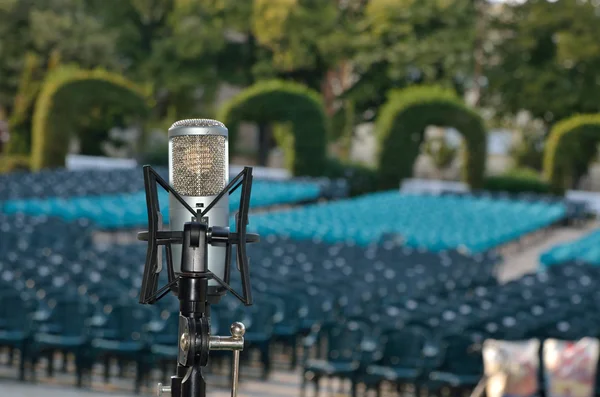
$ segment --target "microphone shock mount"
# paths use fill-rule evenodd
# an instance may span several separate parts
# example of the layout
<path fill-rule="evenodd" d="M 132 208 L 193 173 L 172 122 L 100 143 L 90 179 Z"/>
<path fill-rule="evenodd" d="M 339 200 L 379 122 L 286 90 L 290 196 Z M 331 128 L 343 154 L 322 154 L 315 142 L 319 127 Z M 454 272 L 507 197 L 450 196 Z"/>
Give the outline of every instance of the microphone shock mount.
<path fill-rule="evenodd" d="M 140 299 L 141 304 L 154 304 L 170 291 L 177 295 L 180 303 L 178 341 L 177 372 L 171 379 L 170 385 L 158 385 L 157 394 L 161 396 L 184 397 L 206 397 L 206 385 L 202 371 L 208 365 L 210 350 L 232 350 L 233 356 L 232 397 L 236 397 L 238 388 L 240 352 L 244 348 L 245 326 L 237 321 L 230 326 L 230 336 L 212 336 L 210 329 L 210 305 L 218 302 L 223 295 L 230 292 L 246 305 L 252 305 L 252 298 L 245 244 L 259 241 L 258 235 L 246 233 L 253 170 L 248 166 L 204 209 L 194 210 L 149 166 L 143 166 L 148 210 L 149 230 L 138 234 L 138 239 L 149 242 Z M 160 225 L 162 218 L 158 201 L 157 184 L 176 197 L 191 213 L 191 221 L 186 223 L 182 231 L 164 231 Z M 236 216 L 236 230 L 232 233 L 228 227 L 209 227 L 206 214 L 223 195 L 230 194 L 241 186 L 242 188 L 239 211 Z M 226 268 L 224 280 L 211 272 L 208 266 L 208 245 L 226 247 Z M 229 271 L 233 244 L 237 246 L 236 255 L 242 283 L 242 295 L 235 291 L 229 284 Z M 163 288 L 157 289 L 158 276 L 162 268 L 158 253 L 161 245 L 165 245 L 168 282 Z M 170 244 L 182 244 L 181 272 L 175 275 Z M 220 287 L 208 287 L 211 279 L 215 280 Z"/>

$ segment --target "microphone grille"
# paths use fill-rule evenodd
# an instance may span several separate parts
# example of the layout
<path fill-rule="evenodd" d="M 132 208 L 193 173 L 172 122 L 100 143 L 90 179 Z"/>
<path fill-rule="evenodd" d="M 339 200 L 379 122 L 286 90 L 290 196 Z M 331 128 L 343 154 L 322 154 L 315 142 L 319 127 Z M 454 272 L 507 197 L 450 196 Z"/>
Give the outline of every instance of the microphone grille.
<path fill-rule="evenodd" d="M 218 194 L 226 185 L 227 177 L 227 168 L 226 137 L 219 135 L 187 135 L 171 137 L 171 156 L 172 186 L 181 194 L 185 196 L 210 196 Z"/>
<path fill-rule="evenodd" d="M 174 123 L 170 128 L 183 127 L 219 127 L 226 128 L 222 122 L 216 120 L 210 119 L 183 119 L 185 120 L 180 120 Z"/>

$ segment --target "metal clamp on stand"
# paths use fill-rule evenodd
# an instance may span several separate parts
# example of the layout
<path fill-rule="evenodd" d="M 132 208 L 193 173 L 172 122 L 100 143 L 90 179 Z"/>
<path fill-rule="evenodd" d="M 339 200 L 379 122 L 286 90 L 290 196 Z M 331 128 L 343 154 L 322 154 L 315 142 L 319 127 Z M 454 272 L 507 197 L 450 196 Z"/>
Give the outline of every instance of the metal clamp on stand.
<path fill-rule="evenodd" d="M 244 346 L 244 342 L 245 326 L 240 322 L 234 322 L 230 328 L 231 336 L 227 337 L 219 336 L 211 336 L 209 340 L 209 350 L 233 350 L 232 392 L 231 396 L 236 397 L 237 395 L 239 375 L 240 351 L 242 351 Z"/>

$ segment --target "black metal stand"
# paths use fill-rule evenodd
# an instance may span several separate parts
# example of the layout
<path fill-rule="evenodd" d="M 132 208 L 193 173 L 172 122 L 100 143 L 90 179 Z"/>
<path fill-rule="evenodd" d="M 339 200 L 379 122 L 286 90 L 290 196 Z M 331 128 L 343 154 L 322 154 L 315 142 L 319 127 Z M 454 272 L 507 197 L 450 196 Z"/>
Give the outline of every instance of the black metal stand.
<path fill-rule="evenodd" d="M 242 194 L 239 211 L 236 217 L 236 232 L 230 232 L 228 227 L 208 227 L 208 221 L 205 215 L 210 209 L 212 204 L 202 211 L 196 212 L 184 202 L 178 194 L 147 165 L 144 170 L 149 220 L 149 230 L 138 235 L 139 240 L 148 241 L 148 250 L 140 299 L 141 304 L 153 304 L 171 291 L 177 294 L 180 304 L 177 372 L 171 379 L 170 386 L 158 385 L 158 396 L 168 394 L 174 397 L 206 397 L 206 385 L 203 375 L 203 369 L 208 363 L 210 350 L 232 350 L 234 355 L 233 366 L 232 397 L 237 396 L 239 367 L 239 352 L 243 349 L 245 328 L 240 322 L 231 325 L 231 336 L 210 336 L 210 304 L 215 303 L 228 291 L 232 293 L 246 305 L 252 305 L 252 300 L 245 243 L 258 241 L 258 235 L 246 233 L 252 175 L 251 168 L 246 167 L 212 202 L 217 202 L 221 196 L 242 186 Z M 192 221 L 185 224 L 183 231 L 162 231 L 158 223 L 161 218 L 156 187 L 157 183 L 174 195 L 191 212 Z M 227 250 L 226 261 L 231 261 L 231 245 L 237 245 L 237 260 L 242 280 L 243 295 L 239 294 L 228 285 L 229 271 L 225 272 L 225 281 L 218 278 L 208 267 L 208 245 L 225 246 Z M 163 266 L 157 262 L 158 245 L 166 245 L 169 283 L 160 289 L 157 288 L 158 274 Z M 182 244 L 181 273 L 176 275 L 173 271 L 170 244 Z M 210 279 L 215 279 L 222 288 L 209 288 L 208 283 Z"/>

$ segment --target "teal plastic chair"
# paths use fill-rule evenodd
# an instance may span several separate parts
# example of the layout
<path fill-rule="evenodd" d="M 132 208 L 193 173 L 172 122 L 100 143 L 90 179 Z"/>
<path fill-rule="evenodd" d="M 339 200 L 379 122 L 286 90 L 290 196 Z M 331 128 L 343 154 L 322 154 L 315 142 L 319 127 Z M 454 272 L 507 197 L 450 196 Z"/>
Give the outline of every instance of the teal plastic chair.
<path fill-rule="evenodd" d="M 379 340 L 381 352 L 381 357 L 374 363 L 367 366 L 364 376 L 364 382 L 368 388 L 376 388 L 378 397 L 381 393 L 381 388 L 383 383 L 387 381 L 396 385 L 398 389 L 405 384 L 410 384 L 414 385 L 416 390 L 420 390 L 421 383 L 425 367 L 425 359 L 424 350 L 430 337 L 428 332 L 424 329 L 419 327 L 408 327 L 401 329 L 391 329 L 384 332 Z"/>
<path fill-rule="evenodd" d="M 91 342 L 92 353 L 95 361 L 100 358 L 104 358 L 104 374 L 105 382 L 110 381 L 110 358 L 116 358 L 122 361 L 135 361 L 137 369 L 135 383 L 135 394 L 139 393 L 143 382 L 151 367 L 150 350 L 150 342 L 145 332 L 146 326 L 153 318 L 152 309 L 132 302 L 124 302 L 106 306 L 105 313 L 108 317 L 107 328 L 114 332 L 110 332 L 111 338 L 94 338 Z"/>
<path fill-rule="evenodd" d="M 323 377 L 349 379 L 351 383 L 351 395 L 355 397 L 360 371 L 363 363 L 364 353 L 363 344 L 370 331 L 362 324 L 355 321 L 327 324 L 314 332 L 305 339 L 305 355 L 303 365 L 303 374 L 300 394 L 304 395 L 307 381 L 312 380 L 315 390 L 315 395 L 319 395 L 320 381 Z M 314 358 L 308 357 L 318 341 L 322 341 L 327 345 L 322 356 Z"/>
<path fill-rule="evenodd" d="M 0 346 L 5 346 L 14 349 L 18 349 L 21 353 L 21 357 L 19 363 L 19 380 L 25 380 L 25 374 L 26 362 L 30 360 L 32 355 L 31 344 L 33 335 L 32 330 L 32 313 L 35 307 L 35 303 L 24 293 L 16 291 L 3 291 L 0 294 L 0 323 L 2 326 L 0 329 Z"/>
<path fill-rule="evenodd" d="M 44 355 L 48 360 L 47 372 L 49 377 L 53 376 L 53 360 L 55 352 L 72 353 L 75 359 L 77 386 L 81 387 L 83 383 L 83 377 L 85 369 L 90 367 L 90 357 L 89 353 L 90 343 L 88 320 L 92 315 L 91 304 L 80 296 L 74 295 L 58 298 L 49 303 L 53 310 L 47 321 L 53 327 L 47 327 L 44 331 L 34 333 L 32 360 L 34 365 Z"/>

